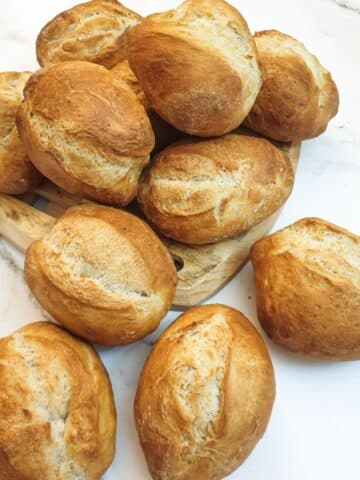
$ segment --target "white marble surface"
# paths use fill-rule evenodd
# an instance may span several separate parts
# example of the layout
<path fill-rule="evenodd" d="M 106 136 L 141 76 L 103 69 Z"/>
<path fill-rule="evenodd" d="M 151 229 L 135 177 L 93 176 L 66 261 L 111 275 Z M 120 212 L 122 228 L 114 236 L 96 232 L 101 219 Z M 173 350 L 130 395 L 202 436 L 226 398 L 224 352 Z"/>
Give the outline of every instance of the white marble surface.
<path fill-rule="evenodd" d="M 253 30 L 275 28 L 291 34 L 305 43 L 331 71 L 340 91 L 341 104 L 339 113 L 323 136 L 304 143 L 295 188 L 275 228 L 288 224 L 304 216 L 320 216 L 360 234 L 360 228 L 360 87 L 360 14 L 356 11 L 358 0 L 339 2 L 353 6 L 353 9 L 342 7 L 332 0 L 234 0 Z M 360 475 L 359 439 L 360 423 L 360 362 L 338 363 L 327 363 L 304 361 L 267 342 L 274 362 L 277 384 L 277 396 L 269 427 L 263 439 L 242 467 L 229 477 L 233 480 L 358 480 Z M 113 382 L 118 412 L 118 437 L 116 460 L 103 478 L 107 480 L 150 480 L 134 427 L 132 412 L 132 403 L 139 373 L 152 341 L 157 337 L 158 332 L 143 341 L 123 348 L 99 349 Z M 6 70 L 36 69 L 34 42 L 39 29 L 56 13 L 74 4 L 74 0 L 12 0 L 7 2 L 0 0 L 0 69 Z M 31 298 L 22 278 L 22 255 L 17 253 L 4 241 L 0 239 L 0 336 L 7 334 L 22 324 L 44 318 L 44 314 Z M 225 303 L 241 310 L 258 326 L 255 310 L 254 291 L 251 266 L 247 265 L 211 302 Z M 143 1 L 128 0 L 127 5 L 143 14 L 175 6 L 177 1 Z M 172 311 L 162 323 L 161 330 L 178 315 Z"/>

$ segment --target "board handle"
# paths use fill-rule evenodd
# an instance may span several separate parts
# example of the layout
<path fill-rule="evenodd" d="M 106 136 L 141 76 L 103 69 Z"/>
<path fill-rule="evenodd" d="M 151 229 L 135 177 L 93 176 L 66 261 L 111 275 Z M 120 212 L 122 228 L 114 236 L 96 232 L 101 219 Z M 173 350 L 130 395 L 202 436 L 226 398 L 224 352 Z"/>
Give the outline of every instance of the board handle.
<path fill-rule="evenodd" d="M 20 250 L 24 253 L 30 244 L 35 240 L 41 238 L 44 234 L 48 232 L 51 227 L 55 222 L 54 218 L 13 197 L 4 194 L 0 194 L 0 234 Z"/>

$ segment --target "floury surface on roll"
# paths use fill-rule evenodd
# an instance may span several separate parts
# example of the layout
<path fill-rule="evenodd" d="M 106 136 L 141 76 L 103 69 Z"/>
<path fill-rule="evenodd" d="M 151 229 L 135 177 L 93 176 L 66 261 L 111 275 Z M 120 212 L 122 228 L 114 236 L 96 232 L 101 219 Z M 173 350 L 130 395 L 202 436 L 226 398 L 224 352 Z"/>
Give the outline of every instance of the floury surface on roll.
<path fill-rule="evenodd" d="M 171 257 L 166 248 L 147 224 L 127 212 L 97 205 L 85 205 L 68 209 L 58 220 L 49 233 L 31 245 L 27 252 L 25 263 L 25 277 L 32 292 L 44 308 L 61 324 L 72 332 L 93 342 L 109 345 L 123 344 L 133 342 L 145 336 L 157 328 L 162 318 L 170 308 L 174 296 L 177 279 L 175 267 Z"/>
<path fill-rule="evenodd" d="M 306 218 L 260 240 L 253 245 L 250 255 L 254 268 L 258 317 L 266 333 L 277 343 L 299 354 L 327 359 L 360 360 L 360 237 L 323 220 L 314 218 Z"/>
<path fill-rule="evenodd" d="M 303 44 L 290 36 L 275 30 L 257 32 L 254 37 L 258 53 L 258 60 L 264 75 L 264 82 L 259 94 L 251 111 L 245 122 L 251 129 L 273 139 L 284 142 L 298 141 L 317 136 L 324 132 L 330 119 L 337 113 L 339 102 L 338 90 L 330 74 L 320 63 L 317 58 L 308 51 Z"/>
<path fill-rule="evenodd" d="M 126 83 L 136 95 L 141 104 L 143 105 L 148 115 L 154 134 L 155 140 L 155 144 L 153 152 L 158 152 L 177 140 L 184 135 L 166 122 L 151 108 L 138 80 L 129 65 L 128 60 L 124 60 L 116 65 L 111 71 L 115 79 Z"/>
<path fill-rule="evenodd" d="M 112 461 L 115 453 L 116 415 L 112 389 L 107 373 L 94 349 L 56 326 L 46 322 L 38 322 L 24 326 L 5 338 L 0 339 L 0 480 L 99 480 Z"/>
<path fill-rule="evenodd" d="M 147 218 L 165 235 L 178 241 L 191 244 L 201 244 L 212 243 L 239 235 L 277 211 L 283 204 L 291 192 L 294 179 L 294 174 L 290 159 L 267 140 L 235 133 L 219 138 L 203 140 L 187 139 L 170 146 L 158 154 L 154 161 L 141 177 L 138 196 L 138 201 Z"/>
<path fill-rule="evenodd" d="M 0 72 L 0 192 L 10 194 L 21 194 L 36 186 L 40 182 L 41 175 L 35 168 L 28 157 L 19 136 L 15 123 L 15 115 L 23 99 L 23 90 L 26 82 L 30 76 L 32 72 Z"/>
<path fill-rule="evenodd" d="M 127 58 L 126 35 L 127 30 L 141 20 L 141 16 L 125 7 L 115 0 L 95 0 L 81 3 L 59 14 L 44 26 L 37 38 L 36 46 L 37 58 L 41 67 L 65 61 L 82 60 L 96 63 L 111 68 L 123 59 Z"/>
<path fill-rule="evenodd" d="M 162 334 L 150 353 L 142 372 L 135 400 L 135 420 L 140 440 L 152 478 L 159 480 L 217 480 L 223 478 L 241 465 L 264 434 L 271 413 L 275 392 L 275 384 L 272 364 L 264 342 L 252 324 L 238 311 L 222 305 L 207 305 L 192 308 L 182 315 Z"/>
<path fill-rule="evenodd" d="M 127 84 L 115 81 L 112 74 L 102 66 L 86 62 L 73 61 L 61 63 L 41 70 L 32 75 L 24 90 L 25 99 L 17 114 L 17 124 L 21 138 L 33 163 L 42 173 L 56 184 L 68 192 L 107 204 L 124 205 L 130 202 L 136 194 L 140 173 L 149 160 L 150 153 L 154 145 L 154 137 L 149 120 L 143 107 Z"/>
<path fill-rule="evenodd" d="M 223 0 L 187 0 L 174 10 L 149 16 L 128 32 L 129 61 L 153 109 L 165 120 L 179 130 L 189 134 L 207 137 L 222 135 L 238 127 L 247 115 L 251 108 L 261 87 L 262 77 L 257 62 L 255 45 L 245 20 L 238 11 Z"/>

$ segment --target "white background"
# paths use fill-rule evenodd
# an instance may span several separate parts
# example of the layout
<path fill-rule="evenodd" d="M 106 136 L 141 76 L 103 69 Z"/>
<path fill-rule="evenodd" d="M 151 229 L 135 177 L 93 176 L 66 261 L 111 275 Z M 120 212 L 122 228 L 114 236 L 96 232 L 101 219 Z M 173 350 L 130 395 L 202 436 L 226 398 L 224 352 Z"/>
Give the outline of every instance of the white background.
<path fill-rule="evenodd" d="M 233 2 L 246 18 L 252 31 L 275 28 L 291 34 L 303 42 L 332 73 L 339 88 L 341 104 L 340 111 L 323 136 L 304 143 L 294 190 L 275 228 L 288 224 L 304 216 L 320 216 L 360 234 L 360 120 L 360 13 L 339 6 L 333 0 L 243 0 Z M 359 434 L 360 430 L 360 362 L 325 363 L 302 360 L 267 342 L 274 362 L 277 384 L 277 395 L 271 420 L 265 436 L 242 467 L 228 478 L 235 480 L 360 480 Z M 118 410 L 118 442 L 116 459 L 104 478 L 108 480 L 150 480 L 133 424 L 132 405 L 138 375 L 150 347 L 143 341 L 130 346 L 112 349 L 101 349 L 101 353 L 112 378 Z M 0 0 L 0 70 L 36 69 L 34 42 L 40 27 L 57 13 L 73 5 L 72 0 Z M 0 259 L 0 335 L 8 334 L 22 324 L 44 317 L 24 285 L 21 271 L 8 260 Z M 234 280 L 210 301 L 231 305 L 244 313 L 259 327 L 256 317 L 252 271 L 249 263 Z M 176 5 L 176 1 L 140 1 L 128 0 L 127 6 L 143 14 L 166 9 Z M 0 251 L 3 257 L 11 254 L 15 259 L 15 263 L 21 266 L 22 257 L 1 240 Z M 172 311 L 162 323 L 161 330 L 178 314 Z"/>

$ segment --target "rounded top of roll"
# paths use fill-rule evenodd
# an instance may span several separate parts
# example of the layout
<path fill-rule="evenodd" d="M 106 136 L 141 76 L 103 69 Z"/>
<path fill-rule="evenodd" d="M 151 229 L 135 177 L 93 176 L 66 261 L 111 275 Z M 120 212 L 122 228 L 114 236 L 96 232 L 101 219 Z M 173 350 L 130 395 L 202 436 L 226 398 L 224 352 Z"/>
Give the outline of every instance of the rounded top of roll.
<path fill-rule="evenodd" d="M 0 341 L 0 469 L 2 478 L 17 480 L 29 479 L 56 480 L 92 480 L 101 476 L 111 463 L 115 452 L 116 413 L 111 385 L 106 372 L 98 356 L 92 347 L 70 335 L 55 325 L 45 322 L 39 322 L 26 325 Z"/>
<path fill-rule="evenodd" d="M 93 0 L 75 6 L 59 14 L 46 24 L 40 32 L 37 38 L 36 45 L 37 58 L 40 65 L 44 66 L 70 60 L 82 60 L 97 63 L 110 69 L 127 56 L 126 42 L 125 38 L 127 29 L 136 24 L 142 17 L 115 0 Z"/>
<path fill-rule="evenodd" d="M 294 178 L 294 174 L 290 159 L 267 140 L 239 134 L 229 134 L 220 138 L 205 140 L 187 139 L 169 147 L 159 153 L 140 181 L 138 200 L 147 218 L 164 234 L 179 241 L 192 244 L 211 243 L 238 235 L 268 217 L 279 209 L 290 194 Z"/>
<path fill-rule="evenodd" d="M 309 52 L 303 44 L 290 36 L 275 30 L 256 32 L 254 37 L 258 53 L 258 60 L 264 74 L 264 83 L 252 109 L 245 123 L 252 129 L 273 139 L 285 142 L 296 141 L 317 136 L 325 130 L 330 119 L 338 112 L 339 98 L 337 88 L 330 74 L 320 63 L 316 57 Z"/>
<path fill-rule="evenodd" d="M 257 297 L 257 306 L 259 319 L 264 329 L 273 340 L 287 348 L 301 354 L 328 359 L 360 359 L 360 238 L 346 230 L 321 219 L 313 218 L 305 218 L 281 230 L 258 241 L 252 246 L 250 255 L 254 268 Z"/>
<path fill-rule="evenodd" d="M 256 57 L 256 48 L 246 22 L 238 11 L 223 0 L 211 0 L 206 2 L 197 0 L 187 0 L 176 9 L 148 16 L 128 33 L 129 61 L 153 109 L 163 118 L 179 130 L 187 133 L 205 137 L 222 135 L 238 127 L 251 108 L 259 91 L 262 81 Z"/>
<path fill-rule="evenodd" d="M 238 467 L 246 458 L 264 433 L 271 412 L 275 391 L 275 385 L 272 364 L 264 342 L 252 324 L 238 311 L 224 305 L 207 305 L 191 308 L 184 313 L 162 334 L 150 353 L 142 372 L 135 400 L 135 420 L 140 439 L 152 477 L 161 480 L 184 480 L 191 477 L 201 480 L 222 478 Z"/>
<path fill-rule="evenodd" d="M 124 82 L 116 81 L 110 71 L 99 65 L 87 62 L 76 61 L 60 63 L 40 70 L 31 76 L 24 90 L 25 99 L 17 115 L 17 123 L 20 135 L 34 164 L 46 176 L 58 185 L 71 193 L 86 196 L 104 203 L 110 203 L 122 205 L 129 203 L 136 194 L 138 178 L 143 167 L 149 160 L 149 155 L 154 145 L 154 137 L 149 120 L 142 106 L 132 91 Z"/>
<path fill-rule="evenodd" d="M 171 257 L 166 248 L 148 225 L 133 215 L 123 211 L 96 205 L 84 205 L 69 209 L 57 221 L 48 234 L 31 245 L 27 253 L 25 268 L 25 276 L 33 292 L 43 306 L 63 325 L 73 332 L 89 340 L 104 344 L 119 344 L 132 342 L 141 338 L 155 329 L 170 307 L 175 291 L 177 277 L 175 267 Z"/>

